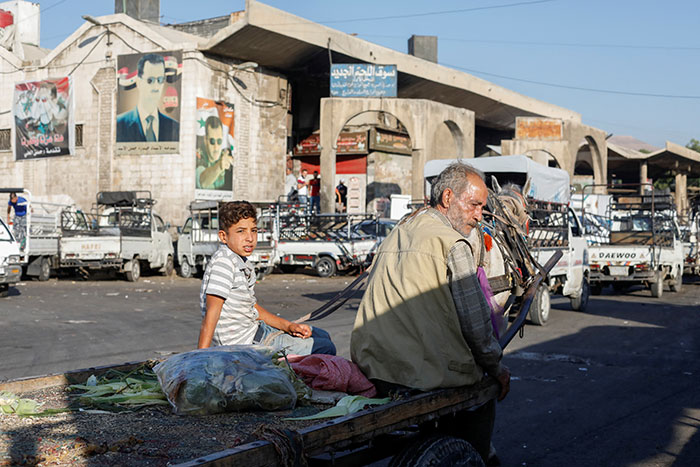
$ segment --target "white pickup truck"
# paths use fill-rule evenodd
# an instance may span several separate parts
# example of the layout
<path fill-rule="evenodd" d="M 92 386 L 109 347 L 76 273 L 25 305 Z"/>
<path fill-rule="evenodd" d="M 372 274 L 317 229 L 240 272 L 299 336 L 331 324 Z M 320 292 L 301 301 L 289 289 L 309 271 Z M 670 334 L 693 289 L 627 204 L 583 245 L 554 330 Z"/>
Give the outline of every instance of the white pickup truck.
<path fill-rule="evenodd" d="M 590 277 L 589 251 L 583 228 L 578 217 L 568 205 L 559 203 L 549 203 L 530 200 L 530 215 L 532 220 L 528 240 L 532 253 L 539 264 L 545 264 L 556 251 L 562 251 L 563 255 L 548 275 L 549 291 L 559 291 L 562 295 L 569 297 L 571 306 L 574 310 L 585 311 L 588 303 L 590 292 L 589 275 Z M 536 297 L 543 302 L 534 302 L 535 307 L 530 310 L 530 318 L 536 324 L 544 324 L 548 318 L 548 308 L 547 297 Z"/>
<path fill-rule="evenodd" d="M 20 281 L 22 271 L 20 263 L 20 252 L 19 247 L 7 225 L 0 218 L 0 297 L 6 297 L 9 293 L 9 287 Z"/>
<path fill-rule="evenodd" d="M 684 268 L 684 274 L 689 275 L 700 275 L 700 206 L 697 206 L 687 218 L 685 224 L 681 226 L 681 236 L 683 244 Z"/>
<path fill-rule="evenodd" d="M 275 217 L 273 239 L 276 245 L 276 263 L 283 272 L 293 272 L 302 267 L 312 267 L 320 277 L 329 277 L 340 271 L 345 271 L 367 267 L 371 262 L 379 241 L 376 236 L 365 235 L 352 229 L 354 223 L 364 220 L 369 216 L 342 214 L 326 214 L 314 215 L 302 210 L 297 210 L 294 206 L 287 203 L 277 203 L 275 207 Z"/>
<path fill-rule="evenodd" d="M 97 202 L 92 213 L 63 211 L 61 221 L 62 235 L 59 243 L 61 267 L 96 269 L 112 269 L 124 273 L 128 281 L 136 281 L 140 278 L 142 265 L 159 270 L 166 275 L 171 274 L 174 268 L 174 249 L 168 227 L 159 215 L 153 212 L 155 201 L 151 197 L 150 192 L 125 191 L 121 192 L 100 192 L 97 196 Z"/>
<path fill-rule="evenodd" d="M 599 294 L 604 286 L 611 284 L 616 291 L 621 291 L 634 284 L 644 284 L 650 289 L 653 297 L 662 297 L 664 283 L 668 283 L 671 291 L 680 291 L 682 286 L 683 264 L 683 245 L 681 241 L 672 201 L 669 195 L 659 195 L 652 192 L 642 195 L 629 192 L 614 194 L 608 210 L 607 219 L 610 230 L 607 240 L 590 246 L 591 278 L 591 285 L 593 294 Z"/>

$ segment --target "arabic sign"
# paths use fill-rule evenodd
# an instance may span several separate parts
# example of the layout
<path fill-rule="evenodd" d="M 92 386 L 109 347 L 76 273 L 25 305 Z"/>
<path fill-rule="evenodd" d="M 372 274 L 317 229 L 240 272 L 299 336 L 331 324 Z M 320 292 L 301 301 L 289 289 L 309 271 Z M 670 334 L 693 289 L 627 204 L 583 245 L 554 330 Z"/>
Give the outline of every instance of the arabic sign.
<path fill-rule="evenodd" d="M 116 154 L 170 154 L 179 152 L 181 79 L 182 67 L 182 51 L 121 55 L 117 59 L 118 71 L 117 111 L 116 124 Z"/>
<path fill-rule="evenodd" d="M 370 148 L 375 151 L 411 155 L 412 153 L 412 147 L 409 135 L 401 133 L 396 133 L 376 128 L 372 128 L 370 134 Z"/>
<path fill-rule="evenodd" d="M 397 70 L 395 65 L 351 64 L 334 64 L 331 66 L 330 79 L 330 88 L 332 97 L 397 97 Z"/>
<path fill-rule="evenodd" d="M 367 131 L 363 132 L 344 132 L 340 134 L 336 142 L 336 154 L 367 154 Z M 314 133 L 297 144 L 294 149 L 294 155 L 320 155 L 321 151 L 320 146 L 320 134 Z"/>
<path fill-rule="evenodd" d="M 72 84 L 69 76 L 64 78 L 22 82 L 15 85 L 13 110 L 15 122 L 15 160 L 21 160 L 74 154 L 74 132 L 72 104 L 73 100 Z"/>
<path fill-rule="evenodd" d="M 197 146 L 195 172 L 195 199 L 231 199 L 233 194 L 234 132 L 234 105 L 226 102 L 197 97 L 197 120 L 196 124 Z"/>
<path fill-rule="evenodd" d="M 516 117 L 516 139 L 525 140 L 537 140 L 558 141 L 563 139 L 563 124 L 561 120 L 557 119 L 540 118 L 536 117 Z"/>

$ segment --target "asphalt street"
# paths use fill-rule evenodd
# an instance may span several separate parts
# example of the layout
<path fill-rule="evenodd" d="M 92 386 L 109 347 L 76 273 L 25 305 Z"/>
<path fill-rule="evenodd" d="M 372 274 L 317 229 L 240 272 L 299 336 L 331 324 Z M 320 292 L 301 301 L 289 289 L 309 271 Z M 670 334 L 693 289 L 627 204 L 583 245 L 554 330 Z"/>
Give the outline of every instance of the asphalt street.
<path fill-rule="evenodd" d="M 513 373 L 510 395 L 499 406 L 494 442 L 504 466 L 700 466 L 700 280 L 687 280 L 681 293 L 666 291 L 661 299 L 652 299 L 648 291 L 638 287 L 616 296 L 610 288 L 600 296 L 592 297 L 587 312 L 573 312 L 565 298 L 554 298 L 550 321 L 544 328 L 526 324 L 523 338 L 517 338 L 507 347 L 505 361 Z M 201 318 L 198 306 L 199 280 L 153 275 L 132 283 L 107 277 L 82 280 L 75 278 L 52 279 L 47 282 L 28 281 L 18 284 L 7 298 L 0 300 L 0 380 L 55 373 L 78 368 L 149 359 L 195 348 Z M 353 275 L 321 279 L 308 273 L 270 275 L 255 286 L 259 302 L 270 311 L 292 320 L 316 308 L 347 286 L 354 279 Z M 349 338 L 359 298 L 354 298 L 334 314 L 315 324 L 330 331 L 342 356 L 349 357 Z"/>

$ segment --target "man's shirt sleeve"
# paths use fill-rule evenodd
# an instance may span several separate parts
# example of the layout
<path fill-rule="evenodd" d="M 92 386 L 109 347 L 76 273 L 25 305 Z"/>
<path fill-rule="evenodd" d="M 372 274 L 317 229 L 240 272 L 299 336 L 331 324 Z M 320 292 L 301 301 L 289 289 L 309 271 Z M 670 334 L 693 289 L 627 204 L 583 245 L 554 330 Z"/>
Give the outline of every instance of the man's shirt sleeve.
<path fill-rule="evenodd" d="M 233 285 L 234 275 L 234 268 L 232 262 L 224 256 L 221 256 L 212 261 L 211 267 L 211 271 L 205 293 L 207 295 L 214 295 L 223 298 L 224 300 L 228 298 Z"/>
<path fill-rule="evenodd" d="M 502 371 L 500 361 L 502 357 L 502 350 L 494 335 L 490 317 L 490 308 L 482 292 L 478 281 L 475 261 L 470 248 L 465 241 L 459 241 L 451 249 L 447 259 L 448 273 L 448 278 L 459 321 L 462 334 L 474 357 L 477 364 L 488 373 L 494 377 Z"/>

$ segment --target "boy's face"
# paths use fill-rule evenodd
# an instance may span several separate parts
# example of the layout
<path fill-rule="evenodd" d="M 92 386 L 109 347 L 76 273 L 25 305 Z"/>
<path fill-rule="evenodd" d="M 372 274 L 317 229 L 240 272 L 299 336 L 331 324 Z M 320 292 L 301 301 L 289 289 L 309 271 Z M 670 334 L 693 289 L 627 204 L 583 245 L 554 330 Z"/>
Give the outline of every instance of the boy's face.
<path fill-rule="evenodd" d="M 221 242 L 226 244 L 232 251 L 243 257 L 250 256 L 255 248 L 257 243 L 257 233 L 258 229 L 254 218 L 245 218 L 229 227 L 228 231 L 219 230 L 218 234 Z"/>

